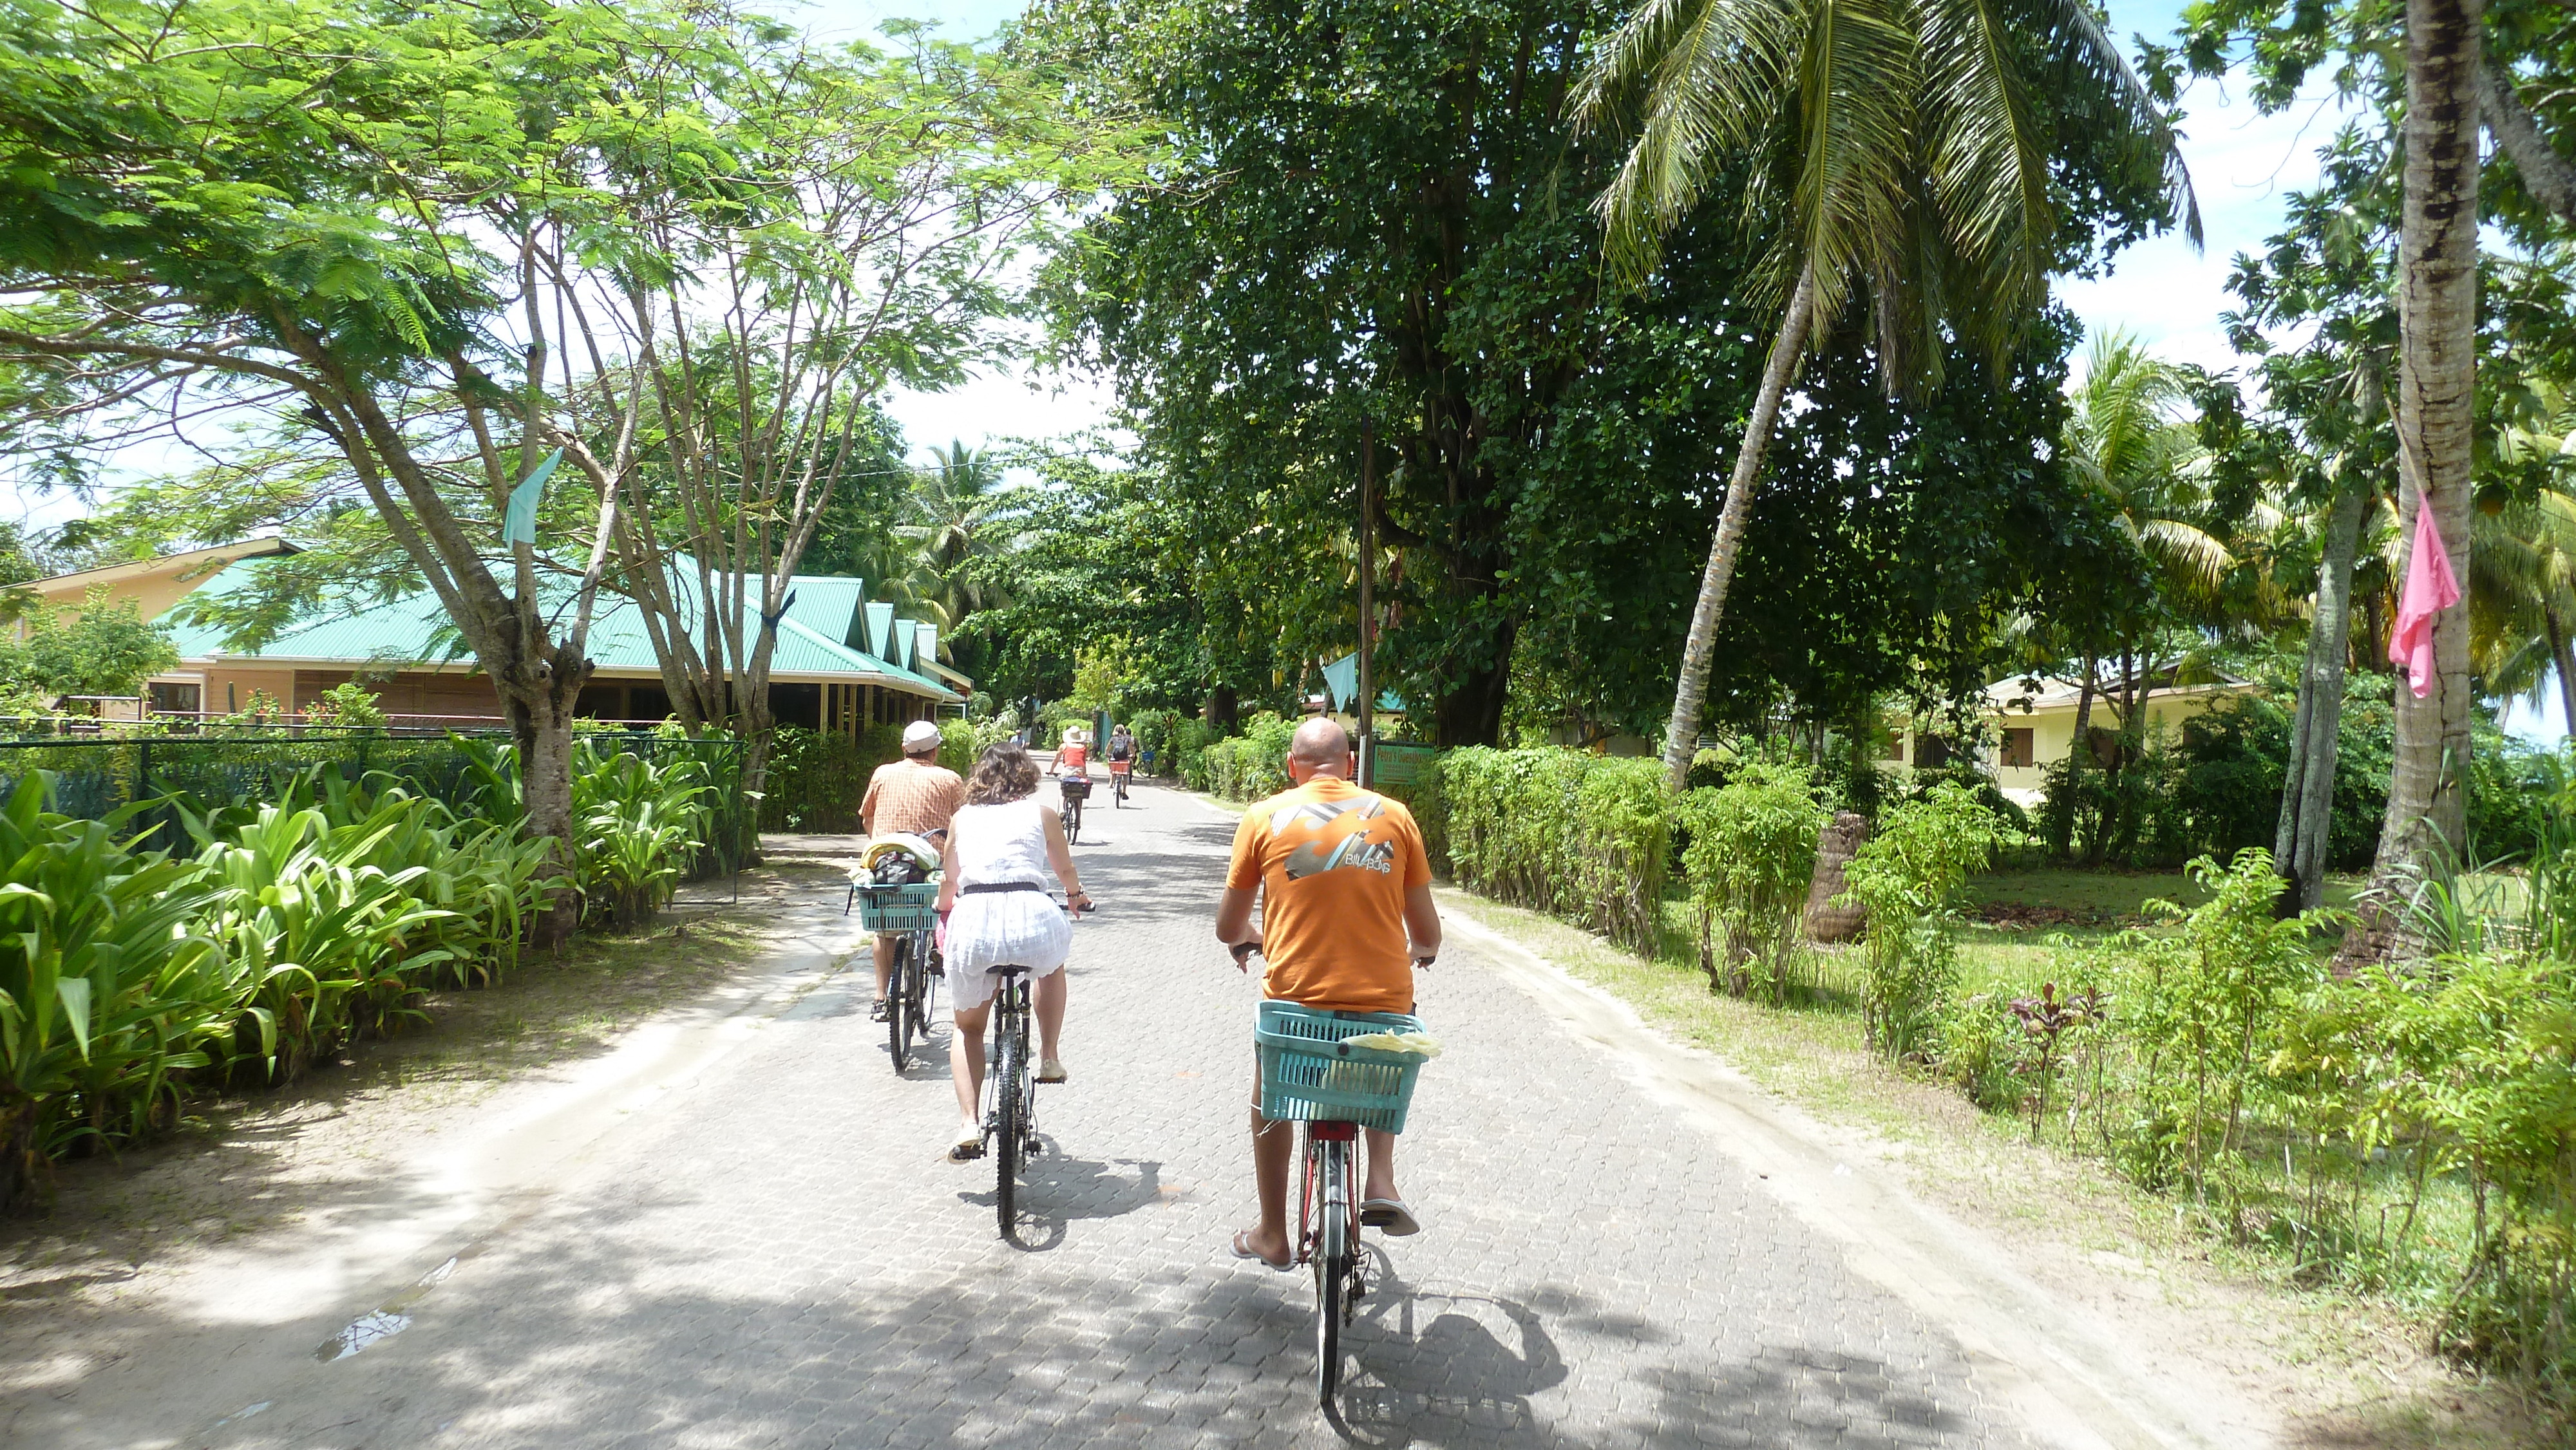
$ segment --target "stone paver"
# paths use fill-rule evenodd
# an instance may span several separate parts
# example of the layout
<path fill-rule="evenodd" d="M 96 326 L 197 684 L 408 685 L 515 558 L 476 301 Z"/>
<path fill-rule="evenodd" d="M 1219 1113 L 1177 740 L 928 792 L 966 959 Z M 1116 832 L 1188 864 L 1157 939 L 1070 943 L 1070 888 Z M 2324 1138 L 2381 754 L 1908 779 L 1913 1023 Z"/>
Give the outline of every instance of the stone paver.
<path fill-rule="evenodd" d="M 1244 1124 L 1256 986 L 1235 973 L 1207 929 L 1230 827 L 1193 799 L 1143 788 L 1135 810 L 1093 812 L 1078 859 L 1105 911 L 1078 928 L 1066 1056 L 1074 1081 L 1041 1094 L 1040 1124 L 1052 1146 L 1024 1190 L 1024 1246 L 995 1237 L 990 1166 L 940 1161 L 953 1108 L 939 1057 L 897 1079 L 865 1009 L 865 972 L 842 973 L 653 1113 L 656 1119 L 411 1306 L 412 1328 L 353 1358 L 303 1372 L 255 1419 L 168 1426 L 171 1443 L 222 1445 L 845 1446 L 1108 1445 L 1284 1447 L 1341 1443 L 1311 1403 L 1311 1281 L 1231 1261 L 1224 1238 L 1250 1212 Z M 1384 1245 L 1383 1273 L 1347 1340 L 1358 1366 L 1343 1407 L 1349 1435 L 1369 1444 L 1444 1446 L 2020 1446 L 2027 1443 L 1947 1338 L 1868 1285 L 1722 1153 L 1455 945 L 1423 983 L 1421 1010 L 1449 1047 L 1419 1087 L 1403 1177 L 1429 1231 Z"/>

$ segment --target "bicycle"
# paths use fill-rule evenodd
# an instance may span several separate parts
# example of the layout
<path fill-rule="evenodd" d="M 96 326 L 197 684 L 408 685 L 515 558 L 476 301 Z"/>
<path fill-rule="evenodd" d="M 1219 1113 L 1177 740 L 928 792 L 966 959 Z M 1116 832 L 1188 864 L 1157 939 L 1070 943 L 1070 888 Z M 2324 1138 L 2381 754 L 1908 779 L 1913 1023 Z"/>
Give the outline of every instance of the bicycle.
<path fill-rule="evenodd" d="M 1091 790 L 1091 783 L 1087 775 L 1066 775 L 1058 779 L 1062 820 L 1068 844 L 1078 841 L 1083 805 Z"/>
<path fill-rule="evenodd" d="M 1016 1230 L 1018 1178 L 1027 1161 L 1043 1149 L 1035 1127 L 1036 1073 L 1032 1060 L 1033 1015 L 1030 980 L 1025 966 L 996 965 L 988 973 L 1001 979 L 993 1000 L 992 1041 L 984 1084 L 984 1136 L 996 1170 L 996 1218 L 1001 1237 L 1009 1240 Z"/>
<path fill-rule="evenodd" d="M 1109 772 L 1113 789 L 1113 808 L 1123 810 L 1129 799 L 1132 762 L 1113 760 L 1109 764 Z"/>
<path fill-rule="evenodd" d="M 887 971 L 887 1021 L 891 1062 L 898 1076 L 905 1072 L 915 1040 L 926 1042 L 931 1032 L 933 1001 L 941 971 L 934 937 L 937 882 L 890 885 L 852 882 L 851 900 L 863 902 L 862 925 L 871 931 L 894 935 L 894 954 Z"/>
<path fill-rule="evenodd" d="M 1316 1391 L 1322 1408 L 1333 1410 L 1342 1366 L 1340 1332 L 1355 1320 L 1358 1304 L 1368 1291 L 1368 1261 L 1359 1251 L 1361 1197 L 1355 1182 L 1355 1145 L 1362 1127 L 1401 1133 L 1422 1056 L 1349 1045 L 1346 1039 L 1374 1033 L 1421 1032 L 1424 1024 L 1410 1014 L 1323 1011 L 1284 1001 L 1263 1001 L 1255 1031 L 1260 1070 L 1260 1115 L 1267 1123 L 1298 1122 L 1303 1140 L 1295 1159 L 1303 1165 L 1294 1262 L 1311 1267 L 1316 1287 Z M 1260 946 L 1246 942 L 1235 949 L 1238 962 Z"/>

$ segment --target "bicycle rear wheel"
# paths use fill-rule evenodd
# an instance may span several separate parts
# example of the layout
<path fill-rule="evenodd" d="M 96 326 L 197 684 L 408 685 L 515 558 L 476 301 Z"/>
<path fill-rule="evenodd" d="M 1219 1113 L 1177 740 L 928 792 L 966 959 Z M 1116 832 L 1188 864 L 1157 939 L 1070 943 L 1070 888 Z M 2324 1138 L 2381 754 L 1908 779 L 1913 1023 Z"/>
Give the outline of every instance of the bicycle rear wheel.
<path fill-rule="evenodd" d="M 1316 1386 L 1320 1406 L 1328 1410 L 1334 1408 L 1342 1364 L 1339 1334 L 1347 1315 L 1346 1293 L 1355 1246 L 1349 1237 L 1349 1144 L 1342 1141 L 1310 1140 L 1310 1151 L 1319 1151 L 1322 1159 L 1320 1170 L 1321 1201 L 1313 1257 L 1317 1293 Z"/>
<path fill-rule="evenodd" d="M 1016 1190 L 1027 1128 L 1023 1082 L 1025 1071 L 1024 1017 L 1016 1010 L 999 1013 L 995 1061 L 996 1117 L 993 1155 L 996 1167 L 996 1208 L 998 1230 L 1006 1240 L 1016 1232 Z M 1005 993 L 1018 988 L 1006 985 Z"/>
<path fill-rule="evenodd" d="M 907 1068 L 912 1031 L 917 1018 L 913 1000 L 915 974 L 912 959 L 914 943 L 909 932 L 894 939 L 894 959 L 887 972 L 888 999 L 886 1017 L 893 1070 L 900 1076 Z"/>

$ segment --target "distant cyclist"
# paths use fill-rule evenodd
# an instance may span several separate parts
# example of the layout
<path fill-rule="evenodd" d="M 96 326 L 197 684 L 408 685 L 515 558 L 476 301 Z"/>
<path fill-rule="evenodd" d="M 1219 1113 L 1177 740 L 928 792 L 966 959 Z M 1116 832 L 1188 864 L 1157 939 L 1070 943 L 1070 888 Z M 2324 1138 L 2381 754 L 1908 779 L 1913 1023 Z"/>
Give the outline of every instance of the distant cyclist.
<path fill-rule="evenodd" d="M 935 763 L 942 736 L 937 724 L 914 720 L 902 734 L 903 759 L 877 768 L 860 805 L 861 828 L 872 837 L 881 833 L 923 835 L 947 829 L 966 798 L 967 786 L 958 774 Z M 881 933 L 875 937 L 874 962 L 876 980 L 872 1019 L 883 1022 L 887 1013 L 888 972 L 894 955 L 895 936 Z"/>
<path fill-rule="evenodd" d="M 1058 776 L 1079 775 L 1088 778 L 1089 732 L 1079 725 L 1066 725 L 1054 759 L 1052 773 Z"/>
<path fill-rule="evenodd" d="M 1136 742 L 1128 726 L 1122 722 L 1114 727 L 1107 747 L 1107 757 L 1113 766 L 1132 761 L 1137 753 Z"/>
<path fill-rule="evenodd" d="M 1217 937 L 1235 950 L 1239 968 L 1254 945 L 1268 958 L 1264 995 L 1319 1010 L 1411 1013 L 1414 1005 L 1414 966 L 1436 956 L 1442 937 L 1422 835 L 1405 805 L 1351 784 L 1356 765 L 1348 735 L 1337 722 L 1320 717 L 1298 727 L 1286 766 L 1294 788 L 1251 807 L 1241 819 L 1216 923 Z M 1286 1216 L 1293 1129 L 1259 1115 L 1257 1069 L 1252 1129 L 1260 1221 L 1234 1236 L 1234 1254 L 1283 1269 L 1293 1261 Z M 1419 1232 L 1420 1221 L 1401 1198 L 1394 1174 L 1394 1135 L 1370 1128 L 1361 1222 L 1396 1237 Z M 1260 893 L 1261 924 L 1252 923 L 1256 890 Z"/>

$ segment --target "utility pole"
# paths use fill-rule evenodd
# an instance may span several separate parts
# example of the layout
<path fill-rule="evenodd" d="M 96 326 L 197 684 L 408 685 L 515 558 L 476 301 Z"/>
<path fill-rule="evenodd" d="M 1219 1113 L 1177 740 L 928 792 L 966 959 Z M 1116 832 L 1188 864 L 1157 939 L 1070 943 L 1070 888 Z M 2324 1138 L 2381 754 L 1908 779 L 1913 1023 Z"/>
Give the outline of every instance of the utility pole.
<path fill-rule="evenodd" d="M 1374 618 L 1373 582 L 1374 564 L 1374 425 L 1372 419 L 1363 423 L 1360 517 L 1358 527 L 1359 559 L 1358 585 L 1360 618 L 1357 671 L 1360 783 L 1365 787 L 1373 782 L 1375 761 L 1373 722 L 1375 692 L 1373 672 Z"/>

